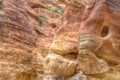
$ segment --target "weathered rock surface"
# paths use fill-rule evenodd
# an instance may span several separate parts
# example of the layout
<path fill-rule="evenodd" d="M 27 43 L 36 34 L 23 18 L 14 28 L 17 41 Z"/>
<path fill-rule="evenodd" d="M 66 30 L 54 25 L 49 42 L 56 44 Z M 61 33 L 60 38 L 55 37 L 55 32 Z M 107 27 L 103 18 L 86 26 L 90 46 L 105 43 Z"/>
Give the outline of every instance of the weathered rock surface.
<path fill-rule="evenodd" d="M 119 9 L 117 8 L 119 6 L 118 4 L 115 6 L 117 7 L 113 6 L 116 2 L 110 0 L 106 1 L 100 1 L 96 2 L 92 11 L 89 15 L 90 16 L 86 18 L 81 25 L 80 29 L 79 38 L 79 50 L 78 59 L 79 65 L 82 71 L 86 73 L 87 74 L 93 74 L 102 73 L 111 70 L 111 65 L 119 65 L 119 58 L 118 60 L 119 54 L 119 47 L 118 45 L 120 44 L 119 41 L 119 26 L 120 20 L 116 18 L 119 17 L 120 17 L 119 13 Z M 91 55 L 91 57 L 87 56 L 85 55 Z M 119 0 L 117 3 L 120 3 Z M 88 58 L 89 62 L 87 60 Z M 102 59 L 102 63 L 101 61 Z M 94 60 L 95 59 L 97 60 Z"/>
<path fill-rule="evenodd" d="M 82 74 L 84 73 L 80 74 L 78 73 L 81 71 L 77 70 L 78 66 L 76 63 L 78 61 L 76 61 L 78 53 L 78 34 L 80 26 L 80 22 L 82 21 L 82 18 L 84 7 L 83 5 L 77 6 L 76 5 L 72 3 L 68 3 L 66 7 L 65 8 L 65 12 L 63 14 L 63 21 L 61 26 L 57 31 L 55 35 L 54 40 L 51 46 L 49 54 L 45 59 L 44 65 L 45 71 L 45 75 L 46 75 L 44 79 L 47 80 L 52 80 L 50 79 L 56 80 L 60 79 L 61 80 L 78 80 L 83 78 L 83 79 L 87 78 Z M 59 65 L 61 66 L 58 66 Z"/>
<path fill-rule="evenodd" d="M 56 23 L 60 21 L 56 20 L 56 22 L 46 22 L 44 21 L 41 25 L 39 21 L 39 19 L 42 14 L 43 10 L 45 13 L 46 11 L 49 12 L 48 15 L 48 16 L 53 17 L 53 16 L 61 17 L 61 15 L 56 16 L 58 15 L 57 14 L 53 12 L 51 12 L 45 9 L 44 8 L 42 5 L 44 5 L 43 3 L 37 0 L 32 2 L 31 5 L 29 0 L 0 0 L 0 9 L 1 7 L 0 14 L 0 80 L 43 80 L 42 78 L 43 72 L 44 74 L 42 62 L 44 57 L 47 55 L 50 44 L 52 43 L 53 37 L 55 31 Z M 38 8 L 42 10 L 38 13 L 36 9 L 37 8 Z M 33 7 L 32 4 L 34 5 L 38 4 L 37 5 L 37 7 L 35 6 Z M 54 17 L 53 21 L 54 19 L 57 17 Z"/>
<path fill-rule="evenodd" d="M 120 51 L 120 5 L 120 1 L 110 0 L 53 0 L 0 0 L 0 80 L 120 80 Z M 56 9 L 60 8 L 64 8 L 64 4 L 67 4 L 64 11 L 63 16 L 61 12 L 56 13 Z"/>
<path fill-rule="evenodd" d="M 70 1 L 63 15 L 63 23 L 59 29 L 57 31 L 55 35 L 54 40 L 51 46 L 49 54 L 45 60 L 45 75 L 49 75 L 54 80 L 58 80 L 58 78 L 61 80 L 68 80 L 71 78 L 69 77 L 74 77 L 77 72 L 78 74 L 81 70 L 84 74 L 82 75 L 87 76 L 82 79 L 78 79 L 72 78 L 72 80 L 120 80 L 119 64 L 120 58 L 119 53 L 120 55 L 120 39 L 119 41 L 120 36 L 119 32 L 120 28 L 119 29 L 120 20 L 120 16 L 119 11 L 120 13 L 120 7 L 119 5 L 120 1 L 108 0 L 80 0 L 82 1 L 76 0 L 72 0 L 72 4 Z M 76 72 L 75 70 L 73 74 L 69 68 L 65 69 L 67 67 L 70 67 L 69 64 L 71 61 L 75 61 L 74 67 L 77 63 L 77 67 L 72 68 L 72 69 L 76 68 Z M 61 60 L 56 56 L 50 55 L 50 54 L 54 54 L 60 56 L 62 56 Z M 67 72 L 68 70 L 69 72 L 70 73 L 62 74 L 61 72 L 62 70 Z M 66 58 L 68 61 L 68 66 L 66 64 Z M 65 75 L 70 74 L 72 75 L 67 76 Z M 45 80 L 50 80 L 50 78 L 48 79 L 46 78 Z M 63 63 L 66 67 L 62 65 Z M 57 66 L 60 63 L 59 67 Z M 54 69 L 55 70 L 57 71 L 55 73 Z M 48 74 L 47 70 L 48 71 L 50 72 Z M 52 65 L 55 63 L 56 65 Z M 59 62 L 61 62 L 62 59 L 62 63 Z M 61 70 L 61 71 L 58 70 L 62 69 Z M 62 1 L 64 0 L 59 0 Z"/>

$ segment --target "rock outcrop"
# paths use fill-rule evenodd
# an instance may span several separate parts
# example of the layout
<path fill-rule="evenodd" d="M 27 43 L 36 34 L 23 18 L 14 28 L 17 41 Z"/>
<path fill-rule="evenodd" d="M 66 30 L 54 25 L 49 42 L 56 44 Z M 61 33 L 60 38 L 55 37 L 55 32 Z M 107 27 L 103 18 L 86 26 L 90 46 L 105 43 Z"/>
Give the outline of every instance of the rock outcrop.
<path fill-rule="evenodd" d="M 118 0 L 60 0 L 4 0 L 0 0 L 0 80 L 120 80 L 120 40 L 120 1 Z M 63 9 L 65 6 L 65 10 Z"/>
<path fill-rule="evenodd" d="M 56 20 L 54 23 L 56 16 L 58 17 L 56 18 L 61 18 L 61 15 L 58 15 L 57 13 L 50 11 L 48 11 L 44 4 L 40 1 L 36 0 L 0 0 L 0 80 L 43 80 L 42 77 L 43 73 L 44 74 L 42 62 L 44 57 L 47 55 L 49 47 L 52 42 L 54 33 L 57 25 L 56 24 L 57 22 L 60 23 L 60 19 Z M 51 23 L 48 18 L 47 20 L 49 21 L 47 23 L 46 18 L 47 13 L 49 18 L 50 17 L 54 21 L 52 22 Z M 43 22 L 41 23 L 39 22 L 43 20 Z M 42 15 L 44 14 L 45 16 Z"/>
<path fill-rule="evenodd" d="M 66 5 L 65 10 L 63 14 L 63 20 L 62 25 L 58 29 L 55 35 L 54 40 L 50 48 L 50 51 L 48 55 L 45 59 L 44 65 L 45 71 L 44 69 L 45 73 L 45 78 L 43 79 L 48 80 L 59 80 L 57 79 L 64 80 L 72 80 L 76 78 L 72 75 L 75 75 L 77 80 L 79 80 L 81 78 L 85 78 L 85 77 L 81 72 L 79 76 L 79 68 L 77 71 L 78 65 L 76 61 L 78 53 L 78 37 L 79 29 L 81 24 L 83 12 L 85 7 L 81 4 L 75 4 L 70 2 Z"/>
<path fill-rule="evenodd" d="M 120 42 L 119 40 L 120 36 L 119 32 L 120 16 L 119 14 L 120 10 L 120 6 L 119 5 L 120 1 L 108 0 L 83 0 L 79 1 L 75 0 L 72 0 L 72 2 L 69 2 L 68 6 L 65 11 L 63 15 L 63 23 L 56 33 L 54 39 L 54 40 L 51 46 L 49 54 L 46 58 L 45 60 L 45 68 L 46 76 L 49 76 L 44 80 L 50 80 L 51 78 L 54 80 L 59 80 L 57 79 L 64 80 L 68 80 L 75 76 L 78 73 L 83 72 L 83 79 L 77 78 L 79 79 L 72 78 L 72 80 L 120 80 L 119 64 L 120 56 L 119 58 L 120 50 Z M 71 61 L 73 61 L 73 66 L 71 66 Z M 64 73 L 64 72 L 69 72 L 65 74 Z M 59 56 L 63 58 L 57 57 Z M 74 71 L 74 73 L 72 72 L 70 71 Z M 54 55 L 58 55 L 58 56 L 56 56 Z M 55 64 L 55 65 L 52 64 L 56 63 Z M 81 77 L 81 75 L 78 76 Z"/>

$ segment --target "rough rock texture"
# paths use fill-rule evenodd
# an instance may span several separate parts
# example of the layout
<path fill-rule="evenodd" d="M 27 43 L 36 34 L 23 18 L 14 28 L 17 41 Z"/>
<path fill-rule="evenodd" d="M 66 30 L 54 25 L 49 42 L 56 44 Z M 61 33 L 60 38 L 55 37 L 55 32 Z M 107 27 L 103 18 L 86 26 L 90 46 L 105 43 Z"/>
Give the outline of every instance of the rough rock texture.
<path fill-rule="evenodd" d="M 120 40 L 120 0 L 0 0 L 0 80 L 120 80 Z M 65 3 L 66 5 L 65 10 L 63 14 L 57 10 L 64 8 Z"/>
<path fill-rule="evenodd" d="M 57 79 L 64 80 L 70 80 L 72 76 L 72 80 L 120 80 L 119 74 L 120 75 L 119 69 L 120 67 L 120 55 L 119 57 L 120 51 L 120 23 L 120 1 L 118 0 L 117 1 L 113 0 L 80 0 L 82 1 L 76 0 L 70 0 L 70 2 L 68 0 L 64 0 L 69 2 L 65 10 L 63 17 L 63 23 L 59 29 L 57 31 L 55 35 L 54 40 L 51 46 L 49 54 L 46 58 L 44 63 L 45 71 L 45 80 L 59 80 Z M 83 74 L 82 79 L 78 78 L 77 79 L 73 78 L 77 74 L 81 72 L 82 70 Z M 73 65 L 72 67 L 71 65 L 71 60 Z M 81 75 L 76 76 L 80 78 Z M 58 1 L 64 1 L 60 0 Z M 75 71 L 73 72 L 70 71 Z M 63 73 L 65 72 L 66 74 Z"/>
<path fill-rule="evenodd" d="M 44 66 L 45 70 L 43 71 L 45 71 L 45 75 L 44 80 L 53 80 L 51 79 L 59 80 L 57 79 L 64 80 L 75 80 L 73 79 L 79 80 L 81 78 L 87 78 L 82 74 L 84 73 L 80 73 L 79 68 L 77 71 L 78 65 L 77 66 L 76 61 L 78 53 L 78 34 L 80 26 L 80 22 L 82 21 L 82 18 L 84 7 L 82 4 L 79 6 L 75 6 L 78 4 L 68 3 L 66 7 L 65 8 L 65 12 L 63 14 L 63 18 L 62 22 L 63 21 L 61 26 L 60 27 L 57 31 L 55 35 L 54 40 L 51 46 L 49 54 L 45 59 Z"/>
<path fill-rule="evenodd" d="M 30 5 L 30 1 L 28 0 L 0 0 L 0 80 L 43 80 L 42 78 L 43 72 L 44 74 L 42 62 L 44 57 L 47 55 L 49 47 L 53 39 L 54 32 L 57 25 L 55 25 L 58 21 L 60 24 L 60 19 L 52 22 L 45 22 L 45 21 L 40 24 L 39 20 L 41 15 L 42 15 L 43 10 L 44 12 L 49 12 L 48 15 L 48 16 L 53 18 L 53 21 L 56 17 L 58 18 L 60 17 L 61 19 L 61 15 L 57 15 L 56 13 L 48 11 L 45 7 L 42 6 L 44 5 L 41 1 L 35 0 L 39 2 L 37 2 L 33 1 Z M 38 13 L 36 9 L 37 8 L 38 8 L 42 10 Z M 37 5 L 37 7 L 35 6 L 33 7 L 32 5 Z"/>
<path fill-rule="evenodd" d="M 116 68 L 115 72 L 118 74 L 119 72 L 119 68 L 114 66 L 118 66 L 119 64 L 119 55 L 120 51 L 119 44 L 120 46 L 119 37 L 120 37 L 119 30 L 119 25 L 120 21 L 118 17 L 120 17 L 119 13 L 119 9 L 118 8 L 119 4 L 116 4 L 117 3 L 115 2 L 110 0 L 104 0 L 102 1 L 98 1 L 98 2 L 94 4 L 94 8 L 93 8 L 91 13 L 89 15 L 82 23 L 80 28 L 79 37 L 79 47 L 78 62 L 80 69 L 86 74 L 98 74 L 105 73 L 103 80 L 119 80 L 120 78 L 118 78 L 117 79 L 113 76 L 115 78 L 110 78 L 108 77 L 106 78 L 106 74 L 107 75 L 109 75 L 109 71 L 110 71 L 114 68 Z M 117 5 L 116 6 L 112 6 L 115 4 Z M 116 2 L 118 3 L 120 3 L 120 1 Z M 110 74 L 112 74 L 111 72 Z M 112 75 L 110 76 L 112 77 Z M 117 75 L 115 76 L 117 77 Z"/>

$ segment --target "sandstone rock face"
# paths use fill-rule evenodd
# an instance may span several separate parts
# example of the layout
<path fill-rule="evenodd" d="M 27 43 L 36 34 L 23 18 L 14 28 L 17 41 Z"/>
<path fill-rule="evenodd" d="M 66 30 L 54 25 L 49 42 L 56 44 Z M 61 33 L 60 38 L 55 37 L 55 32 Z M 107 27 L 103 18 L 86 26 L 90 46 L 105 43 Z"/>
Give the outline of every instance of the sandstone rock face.
<path fill-rule="evenodd" d="M 16 3 L 16 0 L 1 0 L 1 3 L 2 9 L 0 12 L 0 39 L 1 37 L 0 44 L 0 76 L 0 80 L 14 80 L 16 79 L 21 80 L 21 79 L 25 80 L 33 79 L 36 77 L 36 73 L 31 64 L 33 64 L 35 55 L 33 53 L 34 49 L 36 46 L 37 36 L 37 32 L 34 30 L 37 30 L 38 27 L 34 25 L 38 25 L 38 23 L 36 21 L 35 17 L 37 18 L 31 11 L 30 7 L 28 7 L 26 2 L 22 0 L 18 0 Z M 32 71 L 33 73 L 35 75 L 32 75 Z M 34 15 L 34 17 L 31 16 Z"/>
<path fill-rule="evenodd" d="M 1 7 L 0 14 L 0 80 L 43 80 L 42 78 L 43 72 L 44 74 L 42 62 L 44 57 L 47 55 L 49 47 L 53 39 L 54 32 L 56 25 L 53 24 L 56 24 L 58 20 L 56 20 L 56 23 L 52 22 L 46 23 L 48 22 L 45 22 L 42 24 L 39 23 L 39 19 L 42 14 L 43 11 L 48 11 L 41 5 L 45 5 L 42 2 L 38 1 L 38 4 L 37 1 L 37 0 L 33 2 L 30 5 L 30 1 L 26 0 L 0 0 L 0 9 Z M 55 15 L 58 16 L 55 13 L 53 14 L 49 11 L 48 17 L 49 16 Z M 42 10 L 38 15 L 36 8 L 38 9 L 38 8 Z M 37 7 L 35 6 L 33 7 L 32 5 L 36 4 L 37 3 Z M 62 15 L 58 15 L 59 18 Z M 34 0 L 30 0 L 32 1 Z"/>
<path fill-rule="evenodd" d="M 44 80 L 59 80 L 57 79 L 64 80 L 77 80 L 75 79 L 79 80 L 81 78 L 87 78 L 82 74 L 84 73 L 79 73 L 79 70 L 77 70 L 78 66 L 76 59 L 77 59 L 78 51 L 78 34 L 80 26 L 80 22 L 82 21 L 82 18 L 84 7 L 82 4 L 80 6 L 76 6 L 76 5 L 72 3 L 68 3 L 66 7 L 65 8 L 65 12 L 63 14 L 63 20 L 62 24 L 58 30 L 57 31 L 55 35 L 54 40 L 50 48 L 50 50 L 49 55 L 45 58 L 44 67 L 45 75 Z"/>
<path fill-rule="evenodd" d="M 120 1 L 118 0 L 61 0 L 0 0 L 0 80 L 120 80 L 120 40 Z M 60 8 L 64 8 L 64 4 L 67 4 L 65 10 L 62 16 L 62 12 L 55 13 L 55 7 Z"/>
<path fill-rule="evenodd" d="M 118 7 L 112 6 L 112 7 L 110 6 L 114 4 L 117 3 L 113 1 L 113 2 L 109 0 L 110 1 L 98 1 L 94 7 L 91 13 L 87 19 L 85 19 L 81 25 L 80 29 L 79 38 L 79 51 L 78 58 L 79 66 L 83 72 L 85 72 L 87 74 L 95 74 L 103 72 L 109 71 L 110 68 L 111 70 L 111 66 L 119 65 L 119 53 L 120 53 L 118 48 L 120 47 L 118 45 L 120 44 L 118 40 L 119 40 L 119 29 L 118 24 L 120 21 L 117 17 L 120 17 L 119 13 L 119 9 L 116 8 Z M 90 60 L 89 64 L 87 60 L 88 59 L 89 61 L 89 57 L 85 55 L 91 55 Z M 84 66 L 81 65 L 84 64 Z M 116 25 L 117 27 L 114 26 Z M 116 6 L 118 6 L 117 4 Z M 102 63 L 101 61 L 102 59 Z M 119 1 L 118 2 L 119 4 Z M 97 57 L 99 58 L 96 58 Z M 97 60 L 94 60 L 95 59 Z"/>
<path fill-rule="evenodd" d="M 59 29 L 57 31 L 55 35 L 54 40 L 51 46 L 49 54 L 45 59 L 44 63 L 45 73 L 45 80 L 59 80 L 57 79 L 64 80 L 70 80 L 72 76 L 72 79 L 73 80 L 120 80 L 119 64 L 120 58 L 119 60 L 120 48 L 120 39 L 119 41 L 120 36 L 119 32 L 120 28 L 119 29 L 120 19 L 120 7 L 119 5 L 120 1 L 108 0 L 81 0 L 80 2 L 76 0 L 72 0 L 74 1 L 68 3 L 64 13 L 63 16 L 63 23 Z M 74 78 L 73 78 L 76 74 L 80 73 L 81 71 L 84 72 L 76 77 L 80 77 L 76 79 Z M 71 61 L 74 62 L 73 67 L 71 67 Z M 63 73 L 66 72 L 65 74 Z"/>

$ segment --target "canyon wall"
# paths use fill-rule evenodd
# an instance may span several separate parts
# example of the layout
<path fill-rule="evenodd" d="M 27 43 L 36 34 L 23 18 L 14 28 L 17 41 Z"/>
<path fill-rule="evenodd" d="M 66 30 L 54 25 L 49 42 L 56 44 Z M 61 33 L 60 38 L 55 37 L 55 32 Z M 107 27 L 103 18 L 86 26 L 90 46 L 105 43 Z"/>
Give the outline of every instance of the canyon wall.
<path fill-rule="evenodd" d="M 46 77 L 45 75 L 45 80 L 95 80 L 120 80 L 119 64 L 120 58 L 119 54 L 120 52 L 120 42 L 119 40 L 120 36 L 119 31 L 120 33 L 120 18 L 120 9 L 119 5 L 120 1 L 106 0 L 83 0 L 79 1 L 75 0 L 71 0 L 67 5 L 64 13 L 63 14 L 63 21 L 64 21 L 60 28 L 58 29 L 55 35 L 54 40 L 50 48 L 50 51 L 48 55 L 45 59 L 44 65 L 45 71 Z"/>
<path fill-rule="evenodd" d="M 45 6 L 45 4 L 49 4 L 41 1 L 35 0 L 0 0 L 0 80 L 43 80 L 42 77 L 44 73 L 43 69 L 43 65 L 42 63 L 44 58 L 47 54 L 49 50 L 49 47 L 52 42 L 55 30 L 57 29 L 57 25 L 61 24 L 61 14 L 56 13 L 47 9 Z"/>
<path fill-rule="evenodd" d="M 120 0 L 62 0 L 0 0 L 0 80 L 120 80 L 120 64 L 119 66 L 120 60 L 120 4 Z"/>

